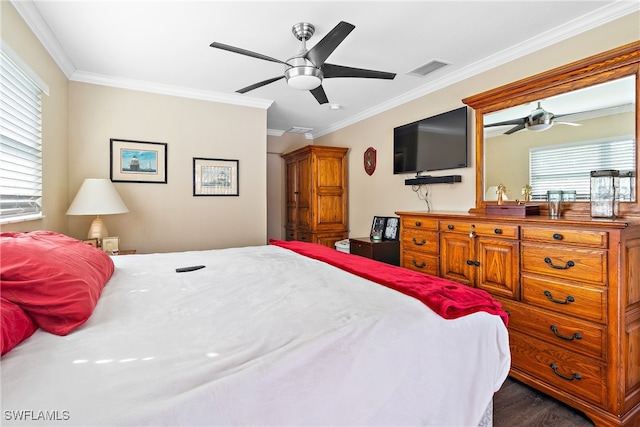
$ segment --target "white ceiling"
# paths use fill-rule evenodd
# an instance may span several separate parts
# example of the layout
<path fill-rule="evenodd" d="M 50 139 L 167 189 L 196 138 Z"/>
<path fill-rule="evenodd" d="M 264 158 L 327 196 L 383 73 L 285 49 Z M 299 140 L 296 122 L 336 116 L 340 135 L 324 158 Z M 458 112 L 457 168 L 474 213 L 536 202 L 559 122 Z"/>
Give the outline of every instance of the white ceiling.
<path fill-rule="evenodd" d="M 500 1 L 282 1 L 207 1 L 151 0 L 107 1 L 11 0 L 14 5 L 71 80 L 88 82 L 266 108 L 269 134 L 278 134 L 293 127 L 312 128 L 308 136 L 317 137 L 554 43 L 638 10 L 638 0 Z M 298 22 L 310 22 L 317 29 L 306 47 L 311 48 L 340 21 L 347 21 L 356 27 L 327 59 L 329 63 L 398 73 L 394 80 L 336 78 L 324 80 L 323 85 L 330 102 L 341 105 L 340 110 L 331 110 L 328 104 L 320 105 L 310 93 L 289 88 L 284 79 L 241 95 L 236 90 L 283 73 L 283 65 L 209 47 L 214 41 L 242 48 L 285 61 L 300 50 L 300 43 L 292 34 L 291 27 Z M 406 73 L 435 59 L 451 64 L 425 77 L 417 77 Z"/>

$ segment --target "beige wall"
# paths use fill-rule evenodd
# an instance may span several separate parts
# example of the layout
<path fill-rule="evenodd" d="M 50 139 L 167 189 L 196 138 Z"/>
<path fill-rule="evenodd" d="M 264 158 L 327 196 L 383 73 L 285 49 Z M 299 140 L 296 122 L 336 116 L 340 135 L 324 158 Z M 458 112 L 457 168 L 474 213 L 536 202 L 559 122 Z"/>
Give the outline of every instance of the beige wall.
<path fill-rule="evenodd" d="M 635 13 L 605 25 L 460 82 L 411 102 L 314 140 L 314 144 L 345 146 L 351 148 L 349 156 L 349 202 L 350 236 L 368 235 L 373 215 L 390 215 L 399 210 L 424 210 L 428 207 L 403 181 L 410 175 L 393 175 L 392 162 L 393 128 L 397 126 L 463 106 L 461 99 L 625 44 L 638 40 L 639 32 L 640 13 Z M 439 172 L 431 175 L 458 174 L 462 176 L 462 183 L 431 185 L 429 190 L 432 210 L 445 211 L 466 211 L 475 205 L 475 156 L 473 139 L 469 139 L 470 159 L 468 168 Z M 369 176 L 364 172 L 362 156 L 369 145 L 377 150 L 378 167 L 373 175 Z"/>
<path fill-rule="evenodd" d="M 128 90 L 71 81 L 69 85 L 69 204 L 85 177 L 109 178 L 110 156 L 110 138 L 168 143 L 168 184 L 130 183 L 114 183 L 130 213 L 104 217 L 111 235 L 120 237 L 120 247 L 124 249 L 137 249 L 141 253 L 192 250 L 261 244 L 266 243 L 266 184 L 265 179 L 266 173 L 266 110 Z M 239 159 L 239 197 L 193 197 L 192 157 Z M 69 234 L 82 239 L 88 230 L 91 217 L 69 217 Z"/>
<path fill-rule="evenodd" d="M 0 1 L 0 32 L 2 40 L 49 86 L 49 95 L 42 96 L 42 141 L 43 163 L 43 213 L 45 217 L 40 220 L 6 224 L 1 227 L 5 231 L 27 231 L 46 229 L 64 233 L 68 230 L 65 213 L 68 207 L 68 187 L 67 130 L 67 90 L 68 80 L 13 7 L 8 1 Z"/>

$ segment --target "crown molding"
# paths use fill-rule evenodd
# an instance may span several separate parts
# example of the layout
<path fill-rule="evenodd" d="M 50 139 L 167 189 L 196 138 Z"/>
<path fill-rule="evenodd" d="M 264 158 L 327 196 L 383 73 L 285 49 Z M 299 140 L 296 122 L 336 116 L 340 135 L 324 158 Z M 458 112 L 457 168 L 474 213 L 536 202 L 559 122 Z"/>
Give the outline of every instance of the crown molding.
<path fill-rule="evenodd" d="M 119 78 L 89 72 L 75 71 L 69 80 L 73 81 L 87 83 L 153 93 L 200 100 L 230 104 L 263 109 L 267 109 L 272 105 L 273 101 L 264 99 L 247 97 L 238 95 L 199 90 L 155 83 L 151 82 L 131 79 Z"/>
<path fill-rule="evenodd" d="M 31 1 L 10 0 L 10 2 L 53 59 L 67 78 L 70 78 L 75 70 L 75 66 L 70 60 L 55 37 L 46 23 L 41 16 L 35 4 Z"/>

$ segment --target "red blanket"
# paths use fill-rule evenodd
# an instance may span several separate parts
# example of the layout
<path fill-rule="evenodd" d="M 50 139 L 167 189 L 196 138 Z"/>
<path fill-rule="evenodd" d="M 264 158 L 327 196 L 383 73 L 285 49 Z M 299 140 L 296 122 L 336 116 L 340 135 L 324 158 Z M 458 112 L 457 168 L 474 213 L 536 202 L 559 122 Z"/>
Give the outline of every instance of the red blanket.
<path fill-rule="evenodd" d="M 508 316 L 499 302 L 492 298 L 490 294 L 483 290 L 471 287 L 446 279 L 417 272 L 359 256 L 347 254 L 319 244 L 294 241 L 285 241 L 270 239 L 270 244 L 291 250 L 305 256 L 322 261 L 351 273 L 396 290 L 419 300 L 445 319 L 452 319 L 480 311 L 484 311 L 501 317 L 507 326 Z"/>

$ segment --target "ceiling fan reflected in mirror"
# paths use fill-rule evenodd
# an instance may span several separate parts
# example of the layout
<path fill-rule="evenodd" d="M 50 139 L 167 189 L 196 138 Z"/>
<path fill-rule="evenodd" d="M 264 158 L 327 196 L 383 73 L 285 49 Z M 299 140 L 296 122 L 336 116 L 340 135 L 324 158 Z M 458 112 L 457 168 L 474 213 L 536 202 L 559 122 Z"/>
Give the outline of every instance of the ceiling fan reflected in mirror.
<path fill-rule="evenodd" d="M 485 127 L 492 127 L 510 125 L 516 125 L 503 133 L 509 135 L 524 129 L 532 131 L 543 131 L 549 129 L 555 124 L 561 124 L 573 126 L 581 126 L 581 124 L 564 121 L 558 121 L 557 118 L 567 116 L 570 114 L 556 115 L 542 108 L 540 100 L 536 108 L 527 116 L 521 118 L 489 124 L 486 124 Z"/>
<path fill-rule="evenodd" d="M 331 64 L 324 62 L 337 47 L 356 26 L 349 23 L 341 21 L 323 38 L 308 51 L 305 44 L 315 32 L 315 28 L 312 24 L 303 22 L 293 25 L 292 30 L 295 37 L 302 42 L 301 51 L 285 61 L 236 47 L 216 42 L 210 43 L 211 47 L 228 51 L 264 60 L 283 64 L 285 68 L 283 75 L 274 77 L 251 85 L 235 91 L 242 94 L 285 78 L 289 86 L 301 90 L 309 90 L 320 104 L 328 103 L 328 99 L 322 85 L 323 78 L 329 78 L 350 77 L 355 78 L 394 79 L 397 74 L 387 72 L 364 69 Z"/>

